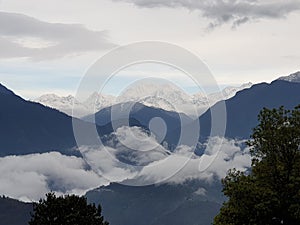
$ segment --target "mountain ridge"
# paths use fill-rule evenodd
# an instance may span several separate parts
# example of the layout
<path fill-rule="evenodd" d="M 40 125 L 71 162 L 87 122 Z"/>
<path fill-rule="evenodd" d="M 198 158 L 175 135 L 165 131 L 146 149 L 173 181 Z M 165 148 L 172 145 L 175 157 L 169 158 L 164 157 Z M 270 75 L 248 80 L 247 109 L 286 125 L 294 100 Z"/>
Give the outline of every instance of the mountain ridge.
<path fill-rule="evenodd" d="M 283 76 L 278 78 L 278 80 L 283 80 L 287 81 L 292 82 L 300 83 L 300 71 L 298 71 L 296 72 L 291 74 L 287 76 Z"/>
<path fill-rule="evenodd" d="M 220 92 L 211 93 L 207 95 L 203 92 L 190 95 L 186 93 L 181 89 L 175 85 L 167 83 L 167 84 L 154 83 L 148 82 L 150 83 L 139 83 L 128 88 L 118 97 L 104 94 L 93 93 L 83 102 L 78 101 L 74 96 L 70 95 L 63 97 L 53 94 L 45 94 L 33 100 L 34 101 L 57 109 L 69 115 L 72 115 L 76 117 L 83 117 L 110 106 L 116 104 L 135 101 L 149 107 L 160 108 L 167 111 L 174 111 L 183 113 L 192 116 L 201 114 L 214 104 L 218 101 L 232 97 L 239 91 L 252 86 L 250 82 L 237 87 L 232 87 L 230 86 L 225 88 Z"/>
<path fill-rule="evenodd" d="M 13 95 L 14 95 L 14 92 L 10 90 L 0 83 L 0 94 Z"/>
<path fill-rule="evenodd" d="M 283 80 L 275 80 L 270 83 L 265 83 L 265 82 L 253 85 L 251 88 L 239 92 L 233 97 L 224 101 L 226 106 L 227 118 L 225 137 L 230 138 L 234 138 L 249 139 L 252 130 L 258 123 L 257 117 L 259 113 L 264 107 L 269 108 L 277 108 L 284 105 L 287 109 L 291 109 L 300 104 L 300 83 L 294 82 L 290 82 Z M 202 126 L 201 133 L 204 136 L 209 136 L 211 118 L 210 113 L 211 109 L 210 109 L 198 118 Z M 219 107 L 221 103 L 219 102 L 212 107 Z"/>

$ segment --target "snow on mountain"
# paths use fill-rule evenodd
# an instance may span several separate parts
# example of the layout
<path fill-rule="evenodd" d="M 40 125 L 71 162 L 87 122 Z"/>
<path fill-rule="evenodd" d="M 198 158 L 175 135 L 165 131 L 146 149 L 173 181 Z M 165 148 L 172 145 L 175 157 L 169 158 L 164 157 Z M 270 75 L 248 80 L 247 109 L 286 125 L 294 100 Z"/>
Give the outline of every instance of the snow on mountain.
<path fill-rule="evenodd" d="M 88 109 L 91 114 L 91 112 L 93 113 L 97 112 L 101 109 L 112 105 L 115 104 L 116 98 L 115 96 L 109 95 L 97 94 L 99 93 L 95 92 L 89 96 L 82 104 Z"/>
<path fill-rule="evenodd" d="M 72 115 L 79 118 L 98 111 L 103 108 L 109 106 L 113 104 L 114 97 L 109 95 L 105 96 L 100 96 L 96 93 L 93 93 L 88 99 L 83 102 L 79 102 L 75 97 L 71 95 L 62 97 L 54 94 L 47 94 L 43 95 L 36 99 L 34 101 L 50 107 L 56 109 L 69 115 Z"/>
<path fill-rule="evenodd" d="M 279 80 L 283 80 L 287 81 L 292 82 L 300 83 L 300 71 L 297 72 L 287 76 L 283 76 L 278 79 Z"/>
<path fill-rule="evenodd" d="M 238 87 L 234 87 L 230 86 L 225 88 L 220 92 L 216 92 L 208 95 L 209 102 L 215 104 L 217 102 L 221 100 L 225 100 L 230 98 L 234 96 L 239 91 L 243 90 L 247 88 L 249 88 L 253 85 L 250 81 L 249 83 L 246 83 Z"/>
<path fill-rule="evenodd" d="M 157 82 L 141 81 L 132 86 L 128 88 L 117 98 L 117 102 L 123 102 L 132 101 L 141 103 L 147 106 L 159 108 L 169 111 L 174 111 L 187 113 L 185 109 L 196 108 L 192 101 L 192 97 L 176 85 L 169 83 L 161 83 Z"/>
<path fill-rule="evenodd" d="M 135 101 L 151 107 L 161 108 L 165 110 L 172 111 L 182 112 L 188 115 L 193 116 L 199 116 L 204 112 L 211 106 L 217 102 L 221 100 L 225 100 L 232 97 L 239 91 L 252 86 L 252 83 L 246 83 L 239 87 L 227 87 L 222 91 L 206 95 L 206 94 L 202 92 L 192 95 L 187 94 L 186 92 L 177 86 L 171 83 L 152 83 L 148 81 L 143 83 L 143 81 L 135 84 L 135 85 L 130 87 L 123 92 L 120 97 L 117 98 L 117 102 Z"/>
<path fill-rule="evenodd" d="M 150 82 L 149 81 L 143 82 L 144 81 L 135 84 L 135 85 L 131 86 L 124 91 L 118 99 L 119 102 L 130 101 L 135 101 L 144 100 L 146 103 L 147 101 L 143 99 L 147 99 L 150 97 L 154 97 L 163 99 L 171 103 L 176 105 L 179 104 L 184 104 L 188 101 L 190 100 L 190 95 L 187 94 L 181 89 L 175 85 L 170 83 L 166 83 Z"/>
<path fill-rule="evenodd" d="M 220 92 L 211 93 L 207 95 L 205 93 L 201 92 L 197 93 L 192 96 L 193 98 L 193 103 L 197 106 L 198 116 L 199 116 L 203 113 L 210 107 L 219 101 L 224 100 L 226 100 L 234 96 L 237 92 L 247 88 L 249 88 L 253 85 L 250 81 L 249 83 L 246 83 L 238 87 L 234 87 L 230 86 L 225 88 Z"/>
<path fill-rule="evenodd" d="M 169 111 L 175 111 L 184 113 L 191 116 L 198 116 L 205 112 L 212 105 L 221 100 L 225 100 L 234 96 L 239 91 L 252 86 L 251 82 L 238 87 L 227 87 L 220 92 L 212 93 L 207 95 L 201 92 L 191 95 L 187 94 L 184 90 L 173 84 L 169 83 L 148 82 L 142 81 L 126 89 L 117 97 L 110 95 L 103 95 L 95 92 L 87 99 L 83 102 L 80 102 L 70 95 L 65 97 L 61 97 L 54 94 L 47 94 L 33 100 L 40 103 L 57 109 L 69 115 L 72 115 L 76 117 L 82 117 L 117 103 L 134 102 L 138 102 L 151 107 L 160 108 Z"/>
<path fill-rule="evenodd" d="M 85 106 L 81 103 L 76 100 L 72 95 L 61 97 L 55 94 L 45 94 L 34 100 L 36 102 L 38 102 L 42 104 L 59 110 L 69 115 L 72 115 L 73 107 L 73 106 L 79 109 L 84 112 L 85 110 Z"/>

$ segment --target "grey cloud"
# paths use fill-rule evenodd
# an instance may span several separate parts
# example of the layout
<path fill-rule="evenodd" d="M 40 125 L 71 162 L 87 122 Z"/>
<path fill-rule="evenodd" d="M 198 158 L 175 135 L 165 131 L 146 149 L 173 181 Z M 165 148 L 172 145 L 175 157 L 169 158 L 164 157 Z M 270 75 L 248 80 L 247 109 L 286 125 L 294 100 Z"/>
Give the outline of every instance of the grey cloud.
<path fill-rule="evenodd" d="M 84 52 L 108 49 L 116 45 L 107 40 L 107 31 L 92 31 L 79 24 L 72 24 L 52 23 L 44 22 L 34 18 L 21 14 L 2 12 L 0 12 L 0 46 L 1 48 L 0 57 L 4 58 L 19 57 L 27 57 L 35 60 L 52 59 L 63 57 L 69 55 L 79 54 Z M 49 45 L 40 47 L 29 47 L 22 44 L 22 41 L 27 39 L 37 39 L 45 42 L 49 42 Z"/>
<path fill-rule="evenodd" d="M 252 20 L 258 20 L 264 18 L 273 18 L 271 19 L 283 18 L 292 12 L 296 11 L 300 9 L 300 0 L 288 0 L 284 1 L 280 0 L 212 0 L 205 0 L 201 1 L 197 0 L 113 0 L 116 1 L 121 1 L 130 2 L 138 6 L 151 8 L 154 7 L 169 7 L 174 8 L 181 7 L 186 8 L 190 10 L 196 10 L 200 11 L 203 16 L 212 20 L 209 26 L 212 28 L 221 25 L 225 23 L 231 23 L 233 27 L 234 27 Z"/>
<path fill-rule="evenodd" d="M 12 42 L 6 38 L 4 38 L 0 36 L 0 50 L 1 48 L 0 54 L 0 58 L 7 58 L 20 57 L 24 57 L 27 55 L 31 54 L 31 50 L 22 46 L 19 44 Z"/>

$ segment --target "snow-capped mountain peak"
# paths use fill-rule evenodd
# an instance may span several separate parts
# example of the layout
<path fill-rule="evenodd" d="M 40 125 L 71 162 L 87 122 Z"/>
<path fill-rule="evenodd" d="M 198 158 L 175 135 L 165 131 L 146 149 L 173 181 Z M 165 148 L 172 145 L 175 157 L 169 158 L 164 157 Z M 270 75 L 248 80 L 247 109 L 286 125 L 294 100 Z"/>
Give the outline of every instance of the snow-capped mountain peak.
<path fill-rule="evenodd" d="M 121 95 L 118 98 L 118 102 L 133 101 L 138 101 L 142 99 L 146 99 L 150 97 L 158 98 L 167 100 L 171 102 L 186 102 L 191 97 L 187 94 L 180 88 L 174 84 L 168 83 L 166 82 L 142 81 L 137 83 L 136 83 L 123 91 Z"/>
<path fill-rule="evenodd" d="M 283 76 L 278 79 L 278 80 L 282 80 L 290 82 L 300 83 L 300 71 L 296 72 L 287 76 Z"/>
<path fill-rule="evenodd" d="M 62 97 L 55 94 L 47 94 L 43 95 L 36 99 L 34 101 L 59 110 L 69 115 L 76 117 L 83 117 L 99 110 L 102 108 L 109 106 L 113 104 L 114 104 L 115 97 L 108 95 L 99 95 L 98 93 L 94 92 L 83 102 L 78 101 L 74 96 L 70 95 L 66 96 L 62 96 Z"/>
<path fill-rule="evenodd" d="M 239 91 L 252 86 L 251 82 L 238 87 L 228 87 L 221 91 L 207 95 L 201 92 L 192 95 L 188 94 L 179 87 L 174 84 L 165 82 L 141 81 L 129 87 L 122 92 L 120 96 L 105 95 L 94 92 L 86 100 L 81 102 L 72 96 L 61 97 L 54 94 L 47 94 L 35 99 L 35 101 L 54 108 L 73 116 L 78 117 L 83 117 L 115 104 L 129 102 L 138 102 L 151 107 L 160 108 L 169 111 L 175 111 L 184 113 L 188 115 L 197 117 L 218 101 L 227 99 L 234 96 Z"/>
<path fill-rule="evenodd" d="M 71 95 L 66 96 L 62 97 L 59 96 L 55 94 L 45 94 L 36 99 L 35 101 L 39 102 L 51 107 L 55 108 L 59 108 L 63 106 L 65 106 L 72 107 L 74 103 L 75 104 L 79 102 Z"/>
<path fill-rule="evenodd" d="M 239 91 L 243 90 L 247 88 L 250 88 L 253 84 L 250 82 L 246 83 L 241 85 L 242 86 L 237 87 L 231 86 L 224 88 L 221 92 L 221 93 L 219 92 L 211 94 L 210 96 L 214 96 L 222 94 L 224 98 L 220 97 L 218 98 L 220 99 L 215 99 L 218 101 L 222 99 L 227 99 L 232 97 Z"/>

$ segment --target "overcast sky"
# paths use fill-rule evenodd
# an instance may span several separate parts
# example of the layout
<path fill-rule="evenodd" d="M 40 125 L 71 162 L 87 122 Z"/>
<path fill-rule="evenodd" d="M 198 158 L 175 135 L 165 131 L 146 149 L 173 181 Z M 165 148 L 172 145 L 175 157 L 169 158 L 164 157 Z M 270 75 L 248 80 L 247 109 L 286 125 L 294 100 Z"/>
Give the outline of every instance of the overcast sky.
<path fill-rule="evenodd" d="M 300 46 L 299 42 L 300 30 L 300 0 L 202 0 L 88 0 L 69 0 L 65 1 L 53 0 L 0 0 L 0 83 L 4 84 L 26 98 L 33 98 L 45 93 L 56 93 L 62 95 L 75 93 L 80 80 L 90 65 L 103 55 L 117 46 L 129 44 L 133 42 L 148 40 L 157 40 L 176 44 L 194 53 L 208 65 L 220 86 L 236 85 L 250 81 L 254 83 L 273 80 L 280 76 L 289 74 L 300 70 Z M 169 68 L 141 67 L 129 68 L 121 73 L 120 78 L 110 85 L 117 89 L 122 87 L 126 81 L 139 78 L 139 72 L 153 76 L 163 77 L 173 72 Z M 184 75 L 175 70 L 173 81 L 177 79 L 188 91 L 192 89 L 192 84 L 184 79 Z"/>

